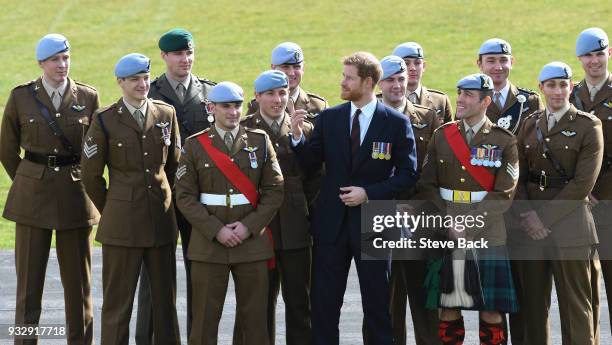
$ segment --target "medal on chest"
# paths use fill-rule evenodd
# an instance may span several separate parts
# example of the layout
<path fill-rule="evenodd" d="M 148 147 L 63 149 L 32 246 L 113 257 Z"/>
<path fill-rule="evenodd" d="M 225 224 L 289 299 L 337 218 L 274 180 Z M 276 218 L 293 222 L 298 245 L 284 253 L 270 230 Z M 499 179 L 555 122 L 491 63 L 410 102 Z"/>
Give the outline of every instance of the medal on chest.
<path fill-rule="evenodd" d="M 170 134 L 170 127 L 169 129 L 170 122 L 161 122 L 154 125 L 159 128 L 160 128 L 162 136 L 163 141 L 166 146 L 170 146 L 171 145 Z"/>
<path fill-rule="evenodd" d="M 255 153 L 256 150 L 257 152 L 258 147 L 254 147 L 248 146 L 243 149 L 244 150 L 247 152 L 248 152 L 250 163 L 251 168 L 253 169 L 257 169 L 258 167 L 257 161 L 257 157 Z"/>
<path fill-rule="evenodd" d="M 373 142 L 372 154 L 371 155 L 373 159 L 381 159 L 390 160 L 391 158 L 391 143 L 377 142 Z"/>
<path fill-rule="evenodd" d="M 477 166 L 494 167 L 498 168 L 502 165 L 501 161 L 501 157 L 502 153 L 500 149 L 496 148 L 499 146 L 493 145 L 485 144 L 480 147 L 475 147 L 471 148 L 471 155 L 470 164 Z"/>

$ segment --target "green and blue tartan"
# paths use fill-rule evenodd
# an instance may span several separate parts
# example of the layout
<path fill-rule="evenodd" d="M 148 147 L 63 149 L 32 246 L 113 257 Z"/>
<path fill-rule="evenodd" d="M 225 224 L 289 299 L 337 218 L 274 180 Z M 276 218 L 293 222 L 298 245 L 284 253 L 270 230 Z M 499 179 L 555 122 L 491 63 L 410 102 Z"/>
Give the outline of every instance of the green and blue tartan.
<path fill-rule="evenodd" d="M 508 257 L 506 246 L 498 246 L 485 249 L 477 249 L 480 283 L 483 296 L 484 305 L 476 310 L 489 311 L 497 311 L 503 313 L 510 313 L 517 312 L 519 308 L 513 281 L 510 264 Z M 442 260 L 440 257 L 430 261 L 428 265 L 428 270 L 425 285 L 428 291 L 426 303 L 426 307 L 430 309 L 435 309 L 440 307 L 439 303 L 440 295 L 440 279 Z M 474 310 L 474 308 L 462 308 L 468 310 Z"/>

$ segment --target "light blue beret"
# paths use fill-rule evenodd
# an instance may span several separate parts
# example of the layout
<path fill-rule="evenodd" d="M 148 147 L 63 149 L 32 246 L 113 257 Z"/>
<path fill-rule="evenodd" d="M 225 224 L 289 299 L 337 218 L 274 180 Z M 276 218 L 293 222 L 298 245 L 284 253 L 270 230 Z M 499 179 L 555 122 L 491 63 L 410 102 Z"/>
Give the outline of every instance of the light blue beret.
<path fill-rule="evenodd" d="M 383 74 L 381 80 L 386 79 L 398 73 L 406 71 L 407 69 L 406 65 L 403 59 L 398 56 L 394 55 L 389 55 L 391 56 L 387 56 L 380 60 L 381 68 L 382 66 Z"/>
<path fill-rule="evenodd" d="M 256 93 L 262 93 L 266 91 L 278 88 L 286 88 L 288 85 L 288 79 L 285 73 L 281 71 L 277 70 L 269 70 L 262 73 L 258 76 L 254 82 L 254 88 Z"/>
<path fill-rule="evenodd" d="M 226 81 L 219 83 L 212 87 L 212 88 L 208 94 L 207 97 L 211 102 L 216 103 L 225 103 L 242 102 L 244 99 L 243 92 L 242 88 L 238 85 L 232 82 Z"/>
<path fill-rule="evenodd" d="M 58 34 L 48 34 L 40 39 L 36 47 L 36 57 L 38 61 L 43 61 L 56 54 L 63 52 L 68 51 L 70 47 L 67 38 L 62 35 Z"/>
<path fill-rule="evenodd" d="M 493 83 L 491 78 L 485 74 L 479 74 L 475 74 L 469 75 L 461 79 L 457 84 L 457 89 L 472 90 L 477 90 L 482 91 L 493 90 Z"/>
<path fill-rule="evenodd" d="M 600 51 L 609 47 L 609 42 L 607 34 L 600 28 L 588 28 L 580 33 L 577 39 L 576 46 L 576 56 L 581 56 L 594 51 Z"/>
<path fill-rule="evenodd" d="M 540 83 L 542 83 L 550 79 L 572 79 L 572 71 L 570 67 L 566 64 L 562 62 L 555 61 L 545 65 L 540 72 L 538 79 Z"/>
<path fill-rule="evenodd" d="M 399 45 L 393 50 L 392 55 L 398 56 L 402 58 L 417 58 L 424 59 L 424 54 L 423 49 L 418 43 L 414 42 L 406 42 Z"/>
<path fill-rule="evenodd" d="M 304 59 L 303 52 L 300 46 L 295 43 L 291 42 L 283 42 L 274 48 L 272 52 L 272 64 L 276 65 L 287 64 L 297 64 L 302 63 Z"/>
<path fill-rule="evenodd" d="M 496 54 L 501 54 L 512 55 L 511 48 L 510 44 L 506 41 L 499 38 L 491 38 L 493 39 L 486 40 L 481 46 L 478 53 L 479 55 Z"/>
<path fill-rule="evenodd" d="M 136 74 L 143 73 L 150 73 L 150 59 L 144 55 L 137 53 L 132 53 L 122 57 L 117 63 L 115 67 L 115 76 L 118 78 L 126 78 Z"/>

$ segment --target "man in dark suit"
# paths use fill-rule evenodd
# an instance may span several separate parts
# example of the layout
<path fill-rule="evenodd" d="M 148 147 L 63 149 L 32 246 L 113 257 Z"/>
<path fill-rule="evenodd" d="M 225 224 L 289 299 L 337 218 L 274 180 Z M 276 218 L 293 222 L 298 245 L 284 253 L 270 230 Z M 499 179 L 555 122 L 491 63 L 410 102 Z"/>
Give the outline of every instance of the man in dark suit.
<path fill-rule="evenodd" d="M 311 138 L 307 141 L 302 134 L 304 115 L 296 113 L 292 118 L 292 145 L 299 161 L 306 173 L 318 170 L 325 161 L 327 172 L 318 202 L 326 207 L 317 207 L 313 219 L 311 230 L 314 242 L 313 253 L 313 276 L 311 294 L 313 344 L 339 344 L 338 324 L 350 265 L 353 257 L 358 272 L 369 343 L 380 345 L 393 344 L 389 305 L 387 261 L 360 261 L 360 205 L 370 200 L 392 199 L 396 194 L 414 185 L 417 179 L 415 142 L 409 119 L 397 111 L 385 106 L 376 100 L 374 89 L 382 74 L 382 69 L 377 59 L 371 53 L 359 52 L 344 59 L 343 78 L 341 84 L 341 98 L 350 102 L 323 111 L 319 116 Z"/>

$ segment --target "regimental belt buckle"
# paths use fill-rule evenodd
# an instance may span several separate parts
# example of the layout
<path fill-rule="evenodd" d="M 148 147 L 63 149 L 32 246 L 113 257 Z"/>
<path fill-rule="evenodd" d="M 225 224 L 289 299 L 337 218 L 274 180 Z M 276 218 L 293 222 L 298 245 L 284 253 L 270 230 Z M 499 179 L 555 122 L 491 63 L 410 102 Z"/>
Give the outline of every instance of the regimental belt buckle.
<path fill-rule="evenodd" d="M 56 165 L 57 163 L 57 156 L 53 155 L 49 155 L 47 161 L 47 165 L 48 167 L 53 169 L 57 167 Z"/>
<path fill-rule="evenodd" d="M 471 192 L 467 191 L 453 190 L 453 202 L 458 203 L 471 203 Z"/>
<path fill-rule="evenodd" d="M 547 177 L 545 173 L 545 171 L 541 171 L 541 173 L 539 181 L 539 187 L 541 191 L 544 191 L 547 186 Z"/>

